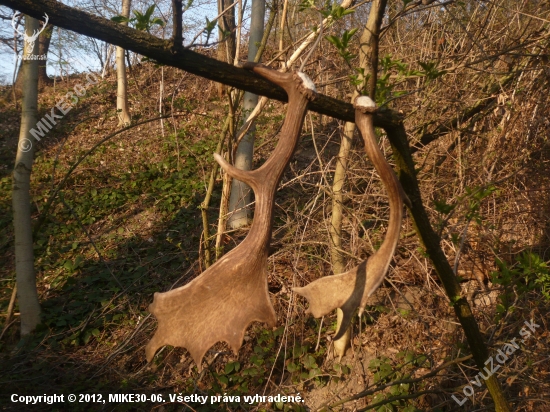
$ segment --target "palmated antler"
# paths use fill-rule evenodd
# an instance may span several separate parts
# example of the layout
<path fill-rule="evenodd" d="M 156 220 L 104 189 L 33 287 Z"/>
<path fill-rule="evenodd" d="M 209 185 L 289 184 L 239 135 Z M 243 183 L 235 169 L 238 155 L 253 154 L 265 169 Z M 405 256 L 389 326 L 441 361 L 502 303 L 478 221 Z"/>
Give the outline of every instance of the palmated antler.
<path fill-rule="evenodd" d="M 373 114 L 376 110 L 376 104 L 367 96 L 360 96 L 354 102 L 356 124 L 364 139 L 366 153 L 375 167 L 388 191 L 390 214 L 388 228 L 385 238 L 380 248 L 370 257 L 351 270 L 341 274 L 323 277 L 303 287 L 293 288 L 295 292 L 305 297 L 309 302 L 310 306 L 307 312 L 318 318 L 327 314 L 337 308 L 341 308 L 344 314 L 343 321 L 334 339 L 339 339 L 348 328 L 355 310 L 359 307 L 359 316 L 364 310 L 368 297 L 372 295 L 382 282 L 387 271 L 398 241 L 403 213 L 403 202 L 408 200 L 394 172 L 388 163 L 378 146 L 373 123 Z"/>
<path fill-rule="evenodd" d="M 279 136 L 279 142 L 269 159 L 258 169 L 251 171 L 242 171 L 229 164 L 221 156 L 214 154 L 215 159 L 229 175 L 246 183 L 254 190 L 256 198 L 255 215 L 250 231 L 243 242 L 187 285 L 164 293 L 155 293 L 153 302 L 148 309 L 158 319 L 158 329 L 146 348 L 146 356 L 149 363 L 160 346 L 169 345 L 187 348 L 200 369 L 203 356 L 209 348 L 217 342 L 225 340 L 236 353 L 241 346 L 246 328 L 254 321 L 264 322 L 271 326 L 276 324 L 276 316 L 268 294 L 267 281 L 267 257 L 272 228 L 272 216 L 276 187 L 295 149 L 303 123 L 308 103 L 316 94 L 314 85 L 309 78 L 302 73 L 281 73 L 262 65 L 246 64 L 245 66 L 281 87 L 287 92 L 289 100 L 287 115 Z"/>

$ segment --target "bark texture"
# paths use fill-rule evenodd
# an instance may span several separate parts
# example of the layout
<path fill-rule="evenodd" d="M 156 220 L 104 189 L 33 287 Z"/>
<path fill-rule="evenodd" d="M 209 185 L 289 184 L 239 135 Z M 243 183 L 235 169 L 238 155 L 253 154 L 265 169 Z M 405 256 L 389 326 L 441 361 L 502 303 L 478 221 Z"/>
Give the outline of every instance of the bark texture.
<path fill-rule="evenodd" d="M 33 331 L 40 322 L 40 316 L 41 310 L 38 298 L 35 273 L 31 216 L 30 179 L 33 161 L 34 148 L 30 133 L 31 128 L 35 127 L 38 119 L 37 110 L 38 84 L 38 60 L 23 60 L 21 71 L 23 91 L 21 125 L 18 146 L 13 174 L 13 184 L 12 195 L 14 222 L 15 248 L 15 258 L 17 290 L 21 322 L 21 337 L 27 335 Z M 31 34 L 40 27 L 37 20 L 26 15 L 25 31 Z M 36 42 L 33 50 L 29 50 L 27 43 L 25 43 L 24 55 L 38 54 L 38 42 Z"/>
<path fill-rule="evenodd" d="M 51 39 L 53 32 L 53 25 L 48 25 L 43 32 L 39 35 L 39 46 L 38 55 L 48 55 Z M 47 73 L 47 60 L 40 60 L 38 63 L 38 82 L 39 88 L 43 88 L 44 86 L 53 84 L 53 79 L 50 78 Z"/>
<path fill-rule="evenodd" d="M 117 114 L 119 121 L 118 126 L 125 126 L 131 123 L 131 119 L 128 108 L 127 89 L 127 82 L 125 58 L 125 49 L 117 45 L 116 52 L 117 80 Z M 130 14 L 131 0 L 123 0 L 121 16 L 128 18 Z M 128 26 L 128 22 L 121 22 L 120 24 Z"/>

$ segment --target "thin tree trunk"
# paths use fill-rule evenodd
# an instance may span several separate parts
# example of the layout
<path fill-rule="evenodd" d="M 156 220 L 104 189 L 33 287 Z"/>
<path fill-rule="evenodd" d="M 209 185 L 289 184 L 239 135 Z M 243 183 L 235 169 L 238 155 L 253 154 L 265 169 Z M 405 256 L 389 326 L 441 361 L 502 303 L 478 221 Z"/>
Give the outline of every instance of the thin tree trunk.
<path fill-rule="evenodd" d="M 53 25 L 48 25 L 45 29 L 39 36 L 39 44 L 38 53 L 41 57 L 43 55 L 47 56 L 48 54 L 50 44 L 53 31 Z M 47 73 L 47 59 L 45 60 L 39 60 L 38 71 L 38 82 L 39 88 L 49 85 L 53 84 L 53 79 L 50 78 Z"/>
<path fill-rule="evenodd" d="M 37 109 L 38 87 L 38 60 L 23 60 L 21 71 L 23 89 L 21 126 L 13 176 L 12 200 L 13 204 L 15 245 L 15 259 L 17 290 L 21 322 L 21 337 L 27 335 L 33 331 L 40 322 L 40 316 L 41 310 L 36 285 L 36 276 L 34 266 L 34 259 L 31 216 L 30 177 L 32 168 L 34 147 L 32 145 L 30 130 L 36 125 L 38 118 Z M 25 16 L 25 32 L 32 34 L 39 26 L 38 20 Z M 38 54 L 38 41 L 34 46 L 34 50 L 29 50 L 28 45 L 25 41 L 24 55 Z"/>
<path fill-rule="evenodd" d="M 234 58 L 233 65 L 237 66 L 240 55 L 241 36 L 242 30 L 243 17 L 244 13 L 243 6 L 243 2 L 242 0 L 238 0 L 238 11 L 239 9 L 238 16 L 238 21 L 236 29 L 236 35 L 235 33 L 236 38 L 235 53 Z"/>
<path fill-rule="evenodd" d="M 355 124 L 350 122 L 346 122 L 343 133 L 335 170 L 332 191 L 333 195 L 332 200 L 332 208 L 331 223 L 329 228 L 331 257 L 333 270 L 335 275 L 345 272 L 345 265 L 343 257 L 341 253 L 342 247 L 342 237 L 343 199 L 343 188 L 349 155 L 352 144 L 353 134 L 355 130 Z M 351 333 L 351 329 L 348 328 L 342 337 L 334 341 L 334 353 L 339 359 L 343 356 L 350 343 Z M 339 307 L 337 310 L 337 329 L 338 331 L 343 320 L 343 312 Z"/>
<path fill-rule="evenodd" d="M 210 251 L 210 236 L 208 216 L 208 211 L 212 194 L 213 193 L 216 177 L 218 173 L 219 166 L 218 162 L 214 162 L 210 176 L 204 201 L 201 204 L 201 211 L 203 223 L 204 255 L 205 267 L 208 268 L 212 263 Z M 215 153 L 221 155 L 223 144 L 229 128 L 230 122 L 230 115 L 228 115 L 225 121 L 220 135 Z"/>
<path fill-rule="evenodd" d="M 117 113 L 119 121 L 118 125 L 123 126 L 127 125 L 132 121 L 128 110 L 127 89 L 126 64 L 125 63 L 125 49 L 121 47 L 117 46 L 116 51 L 117 81 Z M 123 0 L 122 5 L 122 11 L 121 15 L 127 18 L 129 17 L 131 5 L 131 0 Z M 119 24 L 128 25 L 126 21 Z"/>
<path fill-rule="evenodd" d="M 219 22 L 218 38 L 219 40 L 217 55 L 218 60 L 233 64 L 236 52 L 236 36 L 235 13 L 235 7 L 232 7 L 220 17 Z M 218 0 L 218 13 L 221 13 L 234 2 L 230 0 Z M 226 86 L 218 82 L 218 94 L 220 99 L 224 93 Z"/>
<path fill-rule="evenodd" d="M 47 55 L 48 53 L 54 26 L 49 24 L 40 34 L 36 43 L 38 43 L 38 50 L 32 54 L 41 55 Z M 39 88 L 53 84 L 53 80 L 48 77 L 46 67 L 47 69 L 47 60 L 38 60 L 38 80 Z M 16 79 L 14 85 L 16 90 L 19 91 L 23 88 L 23 80 L 22 71 L 23 59 L 18 68 Z"/>
<path fill-rule="evenodd" d="M 232 179 L 230 175 L 222 171 L 222 194 L 220 202 L 220 206 L 216 239 L 215 244 L 215 254 L 216 262 L 223 254 L 223 250 L 222 241 L 226 226 L 226 218 L 232 183 Z M 235 132 L 234 111 L 234 107 L 231 103 L 229 106 L 228 121 L 228 130 L 229 136 L 233 136 Z M 227 143 L 228 151 L 226 161 L 230 162 L 229 153 L 231 149 L 231 142 Z"/>
<path fill-rule="evenodd" d="M 284 0 L 283 9 L 281 17 L 280 27 L 279 38 L 279 52 L 281 53 L 283 52 L 284 36 L 284 32 L 287 13 L 288 7 L 288 0 Z M 282 60 L 284 64 L 285 59 L 283 57 Z"/>
<path fill-rule="evenodd" d="M 13 314 L 17 292 L 17 283 L 15 283 L 9 303 L 6 315 L 6 318 L 2 332 L 0 335 L 0 340 L 9 327 L 11 323 L 11 321 Z"/>
<path fill-rule="evenodd" d="M 180 50 L 183 44 L 182 23 L 182 17 L 183 11 L 182 0 L 172 0 L 173 14 L 173 45 L 175 50 Z"/>
<path fill-rule="evenodd" d="M 229 200 L 229 213 L 232 213 L 228 221 L 228 226 L 234 229 L 247 225 L 251 215 L 250 208 L 245 206 L 251 203 L 252 196 L 250 187 L 241 181 L 234 179 L 232 183 L 230 199 Z M 254 61 L 264 33 L 265 0 L 252 0 L 252 4 L 249 45 L 248 54 L 248 61 Z M 234 162 L 235 167 L 242 170 L 251 170 L 252 164 L 254 141 L 255 124 L 252 124 L 247 134 L 243 137 L 236 150 Z M 247 91 L 244 96 L 243 109 L 243 117 L 245 122 L 251 111 L 255 108 L 258 101 L 258 96 Z"/>
<path fill-rule="evenodd" d="M 342 241 L 341 234 L 343 211 L 343 196 L 342 192 L 355 126 L 354 122 L 347 122 L 345 125 L 334 176 L 333 188 L 332 215 L 329 231 L 331 239 L 331 256 L 334 274 L 345 272 L 345 266 L 342 254 Z M 367 87 L 369 96 L 375 101 L 378 60 L 378 49 L 380 28 L 388 0 L 373 0 L 368 20 L 360 40 L 360 66 L 369 76 Z M 334 353 L 339 359 L 343 356 L 350 343 L 351 332 L 349 328 L 340 339 L 334 341 Z M 337 309 L 337 330 L 339 330 L 343 317 L 342 309 Z M 352 97 L 352 103 L 359 94 L 356 90 Z"/>

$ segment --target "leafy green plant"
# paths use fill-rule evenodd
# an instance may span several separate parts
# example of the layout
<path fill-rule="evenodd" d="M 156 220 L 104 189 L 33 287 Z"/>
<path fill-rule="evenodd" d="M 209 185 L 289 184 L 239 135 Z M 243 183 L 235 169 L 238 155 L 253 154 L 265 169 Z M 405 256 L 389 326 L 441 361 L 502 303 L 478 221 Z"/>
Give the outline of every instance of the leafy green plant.
<path fill-rule="evenodd" d="M 262 330 L 259 332 L 259 336 L 247 363 L 242 363 L 238 361 L 232 361 L 227 363 L 222 371 L 213 372 L 215 382 L 212 388 L 212 393 L 220 393 L 227 392 L 236 395 L 248 395 L 252 388 L 264 383 L 265 377 L 276 362 L 275 353 L 274 349 L 278 339 L 284 331 L 283 326 L 274 331 Z"/>
<path fill-rule="evenodd" d="M 204 30 L 205 30 L 207 34 L 207 38 L 205 42 L 207 44 L 210 37 L 217 24 L 217 20 L 215 19 L 211 21 L 206 17 L 205 16 L 206 21 L 206 25 Z"/>
<path fill-rule="evenodd" d="M 395 381 L 401 381 L 409 379 L 414 369 L 418 367 L 422 367 L 428 362 L 428 358 L 422 354 L 416 354 L 412 351 L 408 350 L 397 353 L 394 361 L 384 356 L 371 360 L 368 367 L 373 375 L 374 383 L 378 385 L 390 384 L 389 391 L 379 393 L 374 396 L 370 403 L 371 405 L 397 397 L 409 395 L 413 389 L 411 384 L 406 382 L 390 385 Z M 375 411 L 384 412 L 404 410 L 413 412 L 417 410 L 414 406 L 406 404 L 404 400 L 397 399 L 376 408 Z"/>
<path fill-rule="evenodd" d="M 330 35 L 325 37 L 329 42 L 335 46 L 339 54 L 349 66 L 351 61 L 354 57 L 357 57 L 348 51 L 350 41 L 358 29 L 355 28 L 350 30 L 346 30 L 343 32 L 341 37 Z"/>
<path fill-rule="evenodd" d="M 446 215 L 452 212 L 456 206 L 456 204 L 447 204 L 445 200 L 434 200 L 434 206 L 436 211 L 444 215 Z"/>
<path fill-rule="evenodd" d="M 417 62 L 422 67 L 423 71 L 419 71 L 414 74 L 425 76 L 427 80 L 431 81 L 436 79 L 446 74 L 448 72 L 445 70 L 439 70 L 438 67 L 439 62 L 435 61 L 430 62 Z"/>
<path fill-rule="evenodd" d="M 321 9 L 320 11 L 324 18 L 326 18 L 330 17 L 335 21 L 340 19 L 347 15 L 353 14 L 355 11 L 351 9 L 346 9 L 339 4 L 335 2 L 331 6 L 326 8 L 327 9 Z"/>
<path fill-rule="evenodd" d="M 469 199 L 468 210 L 466 217 L 468 221 L 473 220 L 477 223 L 481 225 L 482 219 L 479 213 L 480 206 L 482 201 L 489 196 L 498 191 L 494 185 L 489 185 L 482 187 L 477 188 L 473 188 L 465 187 L 466 195 Z"/>
<path fill-rule="evenodd" d="M 161 18 L 157 17 L 152 17 L 156 6 L 157 5 L 153 4 L 148 7 L 145 13 L 141 13 L 141 12 L 137 10 L 133 10 L 134 17 L 130 18 L 125 17 L 120 15 L 112 17 L 111 20 L 118 23 L 126 22 L 134 25 L 137 30 L 150 32 L 150 31 L 156 24 L 164 28 L 165 22 Z"/>
<path fill-rule="evenodd" d="M 497 321 L 505 315 L 508 311 L 513 311 L 512 300 L 514 296 L 514 288 L 519 296 L 534 290 L 539 290 L 545 300 L 550 301 L 550 272 L 548 263 L 543 260 L 540 256 L 530 251 L 525 251 L 518 257 L 517 262 L 513 265 L 509 265 L 504 261 L 497 258 L 496 263 L 500 270 L 491 272 L 491 279 L 494 284 L 502 285 L 506 290 L 499 297 L 501 302 L 497 306 Z"/>
<path fill-rule="evenodd" d="M 452 215 L 456 211 L 458 204 L 465 203 L 465 218 L 468 223 L 473 221 L 479 225 L 483 225 L 483 218 L 479 211 L 483 200 L 493 194 L 498 194 L 498 190 L 493 184 L 477 187 L 465 187 L 465 193 L 458 198 L 455 202 L 449 203 L 445 200 L 439 200 L 437 199 L 433 201 L 435 210 L 441 214 L 438 224 L 440 234 Z M 460 235 L 457 233 L 451 233 L 451 239 L 456 246 L 460 243 Z"/>

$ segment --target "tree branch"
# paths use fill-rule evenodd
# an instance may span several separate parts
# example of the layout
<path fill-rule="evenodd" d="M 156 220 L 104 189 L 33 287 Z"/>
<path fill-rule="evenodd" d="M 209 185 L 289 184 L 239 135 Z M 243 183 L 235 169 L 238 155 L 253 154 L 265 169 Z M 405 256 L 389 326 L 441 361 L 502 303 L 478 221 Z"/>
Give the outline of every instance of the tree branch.
<path fill-rule="evenodd" d="M 146 56 L 163 64 L 181 69 L 193 74 L 240 89 L 281 101 L 288 101 L 286 93 L 279 87 L 251 72 L 217 60 L 190 50 L 173 50 L 173 40 L 164 40 L 145 32 L 136 30 L 116 23 L 109 20 L 65 5 L 55 0 L 0 0 L 0 4 L 20 11 L 36 18 L 41 18 L 47 13 L 53 25 L 110 43 Z M 317 98 L 308 105 L 309 110 L 345 121 L 354 121 L 354 111 L 351 104 L 326 96 L 319 94 Z M 390 110 L 376 114 L 373 120 L 376 127 L 391 126 L 393 115 Z"/>
<path fill-rule="evenodd" d="M 183 14 L 182 0 L 172 0 L 173 14 L 173 45 L 175 50 L 178 50 L 182 48 L 183 39 L 182 34 L 182 12 Z"/>

